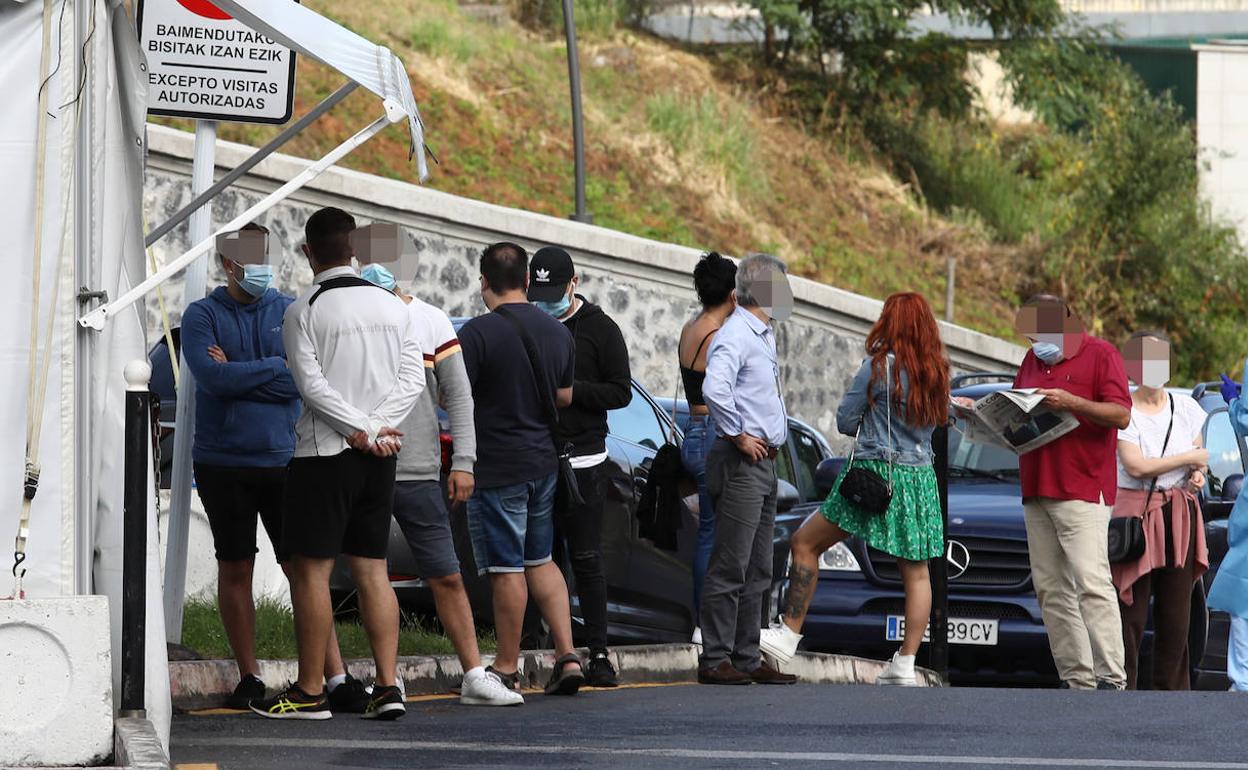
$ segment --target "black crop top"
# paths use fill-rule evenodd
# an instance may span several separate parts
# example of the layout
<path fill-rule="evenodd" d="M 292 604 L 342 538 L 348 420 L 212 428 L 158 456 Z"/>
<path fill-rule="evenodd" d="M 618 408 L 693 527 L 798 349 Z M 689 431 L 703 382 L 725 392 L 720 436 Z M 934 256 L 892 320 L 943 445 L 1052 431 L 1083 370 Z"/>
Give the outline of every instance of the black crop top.
<path fill-rule="evenodd" d="M 688 404 L 692 406 L 705 406 L 703 394 L 703 386 L 706 375 L 705 371 L 698 371 L 681 364 L 679 368 Z M 697 359 L 701 352 L 703 347 L 709 338 L 719 330 L 715 328 L 705 336 L 699 344 L 692 359 L 691 363 L 696 363 Z"/>

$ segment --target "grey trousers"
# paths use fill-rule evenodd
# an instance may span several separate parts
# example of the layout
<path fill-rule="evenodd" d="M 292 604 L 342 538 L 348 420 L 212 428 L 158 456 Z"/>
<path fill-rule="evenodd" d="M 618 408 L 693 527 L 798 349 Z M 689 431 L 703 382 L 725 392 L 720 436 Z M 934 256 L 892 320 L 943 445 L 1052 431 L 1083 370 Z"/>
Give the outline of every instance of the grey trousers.
<path fill-rule="evenodd" d="M 706 459 L 706 479 L 716 516 L 715 541 L 704 583 L 700 622 L 704 647 L 698 666 L 712 669 L 727 659 L 740 671 L 750 673 L 761 664 L 759 644 L 763 596 L 771 587 L 773 556 L 773 535 L 776 515 L 777 483 L 774 460 L 766 459 L 752 464 L 725 438 L 717 438 Z"/>

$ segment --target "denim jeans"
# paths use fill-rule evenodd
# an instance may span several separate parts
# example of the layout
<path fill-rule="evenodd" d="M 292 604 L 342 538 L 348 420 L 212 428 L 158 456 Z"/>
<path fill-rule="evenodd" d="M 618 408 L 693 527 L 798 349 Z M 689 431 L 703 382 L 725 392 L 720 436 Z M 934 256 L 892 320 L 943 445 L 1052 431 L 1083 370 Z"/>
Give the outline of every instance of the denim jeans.
<path fill-rule="evenodd" d="M 715 425 L 712 416 L 692 416 L 680 449 L 684 470 L 696 481 L 699 499 L 699 522 L 696 546 L 692 568 L 693 588 L 693 618 L 696 626 L 700 614 L 703 585 L 715 539 L 715 515 L 706 480 L 706 458 L 716 437 Z"/>
<path fill-rule="evenodd" d="M 554 534 L 553 509 L 557 474 L 552 473 L 544 477 L 514 485 L 491 488 L 477 488 L 467 503 L 467 522 L 479 576 L 489 573 L 521 573 L 528 567 L 534 567 L 551 561 Z"/>
<path fill-rule="evenodd" d="M 1248 617 L 1231 616 L 1231 621 L 1227 661 L 1228 676 L 1231 680 L 1232 690 L 1239 692 L 1248 692 Z"/>

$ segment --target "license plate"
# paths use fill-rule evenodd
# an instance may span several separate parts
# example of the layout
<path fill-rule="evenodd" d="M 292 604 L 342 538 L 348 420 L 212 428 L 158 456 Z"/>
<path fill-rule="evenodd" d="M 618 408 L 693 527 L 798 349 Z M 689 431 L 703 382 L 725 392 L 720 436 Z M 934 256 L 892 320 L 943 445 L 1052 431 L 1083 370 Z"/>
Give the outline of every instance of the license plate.
<path fill-rule="evenodd" d="M 948 642 L 952 644 L 987 646 L 996 646 L 998 642 L 998 621 L 992 620 L 950 618 L 947 622 Z M 905 618 L 901 616 L 891 615 L 886 618 L 885 640 L 894 641 L 902 641 L 905 633 Z M 930 642 L 930 624 L 924 633 L 923 642 Z"/>

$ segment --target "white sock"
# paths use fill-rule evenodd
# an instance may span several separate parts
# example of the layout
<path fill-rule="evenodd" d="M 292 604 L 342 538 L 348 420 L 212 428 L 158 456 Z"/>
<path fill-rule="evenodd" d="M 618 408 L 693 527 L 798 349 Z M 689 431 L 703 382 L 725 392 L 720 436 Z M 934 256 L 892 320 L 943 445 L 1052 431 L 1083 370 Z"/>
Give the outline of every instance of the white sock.
<path fill-rule="evenodd" d="M 916 656 L 912 655 L 903 655 L 898 652 L 896 659 L 898 666 L 904 669 L 913 669 L 915 665 Z"/>
<path fill-rule="evenodd" d="M 326 684 L 328 691 L 332 692 L 337 687 L 345 682 L 347 678 L 346 673 L 342 674 L 336 675 L 328 679 Z"/>
<path fill-rule="evenodd" d="M 467 671 L 464 676 L 464 681 L 475 680 L 485 676 L 485 667 L 478 665 L 478 666 Z"/>

